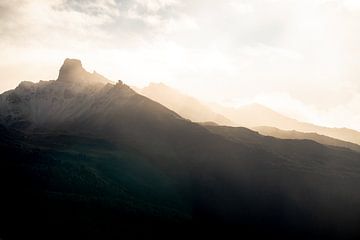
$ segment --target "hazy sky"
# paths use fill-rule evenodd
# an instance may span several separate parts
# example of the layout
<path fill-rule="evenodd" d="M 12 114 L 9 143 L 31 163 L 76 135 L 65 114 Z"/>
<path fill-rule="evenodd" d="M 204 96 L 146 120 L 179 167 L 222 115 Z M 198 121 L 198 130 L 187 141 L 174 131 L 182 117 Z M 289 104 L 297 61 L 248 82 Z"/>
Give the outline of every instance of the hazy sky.
<path fill-rule="evenodd" d="M 270 106 L 279 111 L 300 119 L 330 126 L 360 128 L 360 0 L 167 0 L 0 0 L 0 92 L 15 87 L 20 81 L 27 80 L 33 81 L 55 79 L 60 66 L 65 57 L 80 58 L 87 69 L 97 71 L 113 80 L 121 79 L 129 85 L 143 86 L 150 82 L 162 82 L 204 100 L 235 106 L 254 101 Z"/>

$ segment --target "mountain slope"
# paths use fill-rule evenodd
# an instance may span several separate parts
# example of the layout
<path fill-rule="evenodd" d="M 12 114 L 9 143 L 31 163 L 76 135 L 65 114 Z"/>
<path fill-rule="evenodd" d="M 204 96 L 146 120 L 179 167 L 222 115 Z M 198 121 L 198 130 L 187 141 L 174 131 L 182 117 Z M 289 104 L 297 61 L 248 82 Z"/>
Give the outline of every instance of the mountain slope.
<path fill-rule="evenodd" d="M 176 90 L 169 87 L 164 84 L 160 83 L 151 83 L 150 85 L 144 88 L 139 90 L 139 93 L 153 100 L 158 102 L 163 105 L 176 112 L 181 116 L 195 122 L 203 122 L 212 121 L 217 123 L 221 125 L 229 125 L 233 123 L 230 120 L 220 114 L 215 113 L 207 106 L 196 99 L 187 95 L 181 93 Z"/>
<path fill-rule="evenodd" d="M 360 132 L 351 129 L 343 128 L 332 128 L 319 126 L 312 124 L 298 121 L 280 114 L 264 106 L 257 104 L 250 104 L 236 109 L 234 108 L 228 108 L 220 106 L 214 106 L 214 111 L 218 112 L 224 115 L 237 124 L 237 126 L 242 126 L 250 128 L 261 126 L 266 126 L 278 128 L 284 130 L 294 130 L 309 133 L 314 132 L 318 134 L 325 135 L 329 137 L 336 138 L 345 141 L 351 142 L 356 144 L 360 144 Z"/>
<path fill-rule="evenodd" d="M 318 134 L 357 144 L 360 144 L 360 133 L 354 130 L 345 128 L 331 128 L 319 126 L 312 124 L 298 121 L 278 113 L 260 104 L 251 104 L 236 108 L 225 107 L 218 105 L 203 103 L 197 99 L 183 94 L 161 83 L 157 84 L 152 83 L 149 86 L 142 89 L 137 89 L 137 92 L 146 96 L 155 101 L 160 103 L 179 114 L 181 116 L 189 119 L 195 122 L 214 122 L 221 125 L 232 126 L 241 126 L 251 128 L 262 126 L 266 126 L 278 128 L 284 130 L 295 130 L 301 132 L 310 133 L 314 132 Z"/>
<path fill-rule="evenodd" d="M 260 134 L 268 136 L 272 136 L 277 138 L 286 139 L 307 139 L 315 141 L 322 144 L 327 145 L 342 147 L 351 149 L 352 150 L 360 152 L 360 147 L 359 145 L 329 137 L 315 133 L 306 133 L 295 131 L 286 131 L 271 127 L 265 127 L 267 126 L 261 127 L 262 126 L 253 128 L 255 130 L 259 132 Z"/>
<path fill-rule="evenodd" d="M 360 167 L 360 159 L 357 157 L 358 153 L 350 150 L 349 149 L 327 146 L 322 145 L 314 141 L 301 139 L 295 139 L 291 140 L 287 139 L 280 139 L 262 135 L 246 128 L 237 127 L 215 126 L 206 126 L 207 129 L 216 134 L 223 136 L 232 141 L 247 144 L 260 146 L 266 150 L 275 153 L 284 157 L 287 159 L 297 160 L 293 162 L 289 161 L 288 163 L 301 164 L 299 165 L 306 164 L 315 164 L 313 169 L 315 169 L 315 165 L 320 163 L 312 160 L 317 159 L 322 159 L 326 160 L 321 167 L 328 169 L 326 165 L 332 162 L 342 165 L 346 163 L 346 161 L 352 159 L 350 163 L 355 164 L 356 168 Z M 338 161 L 339 157 L 343 159 L 343 163 Z"/>
<path fill-rule="evenodd" d="M 239 238 L 246 232 L 278 236 L 289 236 L 296 234 L 310 237 L 358 236 L 358 218 L 360 214 L 360 195 L 358 188 L 360 181 L 360 154 L 343 148 L 330 148 L 312 141 L 283 140 L 262 136 L 244 128 L 205 127 L 189 121 L 163 106 L 137 93 L 121 82 L 113 84 L 98 80 L 83 69 L 78 61 L 67 59 L 60 70 L 58 80 L 35 84 L 23 83 L 17 88 L 0 95 L 0 145 L 2 156 L 0 163 L 2 195 L 0 207 L 6 221 L 0 225 L 0 234 L 13 238 L 22 232 L 17 229 L 27 229 L 30 237 L 48 231 L 55 235 L 60 233 L 69 238 L 73 231 L 98 238 L 121 237 L 126 229 L 131 229 L 131 234 L 138 234 L 154 226 L 161 232 L 167 224 L 178 227 L 174 234 L 184 231 L 184 226 L 197 230 L 202 234 L 211 236 L 214 229 L 208 226 L 235 228 Z"/>
<path fill-rule="evenodd" d="M 25 135 L 11 129 L 1 128 L 0 150 L 2 154 L 0 165 L 0 186 L 2 190 L 2 196 L 0 202 L 1 219 L 0 234 L 4 239 L 20 239 L 27 235 L 37 238 L 74 238 L 78 233 L 80 237 L 97 238 L 122 237 L 127 235 L 134 225 L 144 224 L 150 221 L 155 225 L 166 223 L 189 222 L 191 218 L 191 210 L 187 201 L 179 192 L 174 181 L 152 165 L 145 157 L 134 151 L 125 147 L 119 148 L 103 139 L 66 135 L 44 134 Z"/>

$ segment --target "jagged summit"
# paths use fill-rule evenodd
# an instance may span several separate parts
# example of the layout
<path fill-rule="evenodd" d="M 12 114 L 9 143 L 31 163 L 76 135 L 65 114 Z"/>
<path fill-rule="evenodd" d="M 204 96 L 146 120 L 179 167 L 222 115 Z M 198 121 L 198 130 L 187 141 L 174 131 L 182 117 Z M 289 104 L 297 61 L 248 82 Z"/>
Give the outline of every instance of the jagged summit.
<path fill-rule="evenodd" d="M 79 81 L 84 80 L 84 79 L 88 73 L 82 66 L 82 64 L 80 60 L 76 59 L 72 59 L 66 58 L 64 62 L 59 71 L 58 81 L 64 81 L 68 82 Z"/>
<path fill-rule="evenodd" d="M 116 108 L 117 104 L 123 104 L 136 94 L 132 89 L 120 81 L 116 84 L 98 73 L 94 71 L 91 73 L 85 70 L 82 65 L 80 60 L 66 58 L 59 71 L 59 75 L 57 80 L 43 81 L 36 83 L 25 81 L 19 84 L 19 86 L 0 95 L 0 123 L 5 125 L 23 129 L 30 129 L 38 127 L 43 127 L 54 126 L 61 123 L 74 121 L 79 118 L 83 119 L 87 119 L 93 116 L 102 115 L 106 116 L 118 111 Z M 99 106 L 102 101 L 107 103 L 104 108 Z"/>
<path fill-rule="evenodd" d="M 77 59 L 74 59 L 66 58 L 64 62 L 59 71 L 59 73 L 57 81 L 62 82 L 92 82 L 109 83 L 110 81 L 103 76 L 94 71 L 93 73 L 90 73 L 85 70 L 82 65 L 81 61 Z"/>

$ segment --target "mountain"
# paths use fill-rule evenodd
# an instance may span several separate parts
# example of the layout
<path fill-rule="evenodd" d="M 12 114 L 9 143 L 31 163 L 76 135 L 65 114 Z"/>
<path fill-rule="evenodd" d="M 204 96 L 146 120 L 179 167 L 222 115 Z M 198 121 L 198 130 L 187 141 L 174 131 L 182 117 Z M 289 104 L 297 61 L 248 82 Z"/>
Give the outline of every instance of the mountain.
<path fill-rule="evenodd" d="M 219 106 L 213 106 L 214 111 L 221 113 L 232 121 L 236 123 L 237 126 L 242 126 L 250 128 L 261 126 L 266 126 L 278 128 L 284 130 L 295 130 L 301 132 L 310 133 L 314 132 L 321 135 L 325 135 L 329 137 L 336 138 L 344 141 L 351 142 L 356 144 L 360 144 L 360 132 L 351 129 L 343 128 L 332 128 L 319 126 L 309 123 L 301 122 L 291 118 L 287 117 L 276 112 L 266 107 L 259 104 L 251 104 L 236 108 L 231 108 Z"/>
<path fill-rule="evenodd" d="M 256 127 L 252 129 L 257 130 L 260 134 L 268 136 L 272 136 L 277 138 L 286 139 L 307 139 L 315 141 L 322 144 L 327 145 L 342 147 L 351 149 L 352 150 L 360 152 L 360 145 L 354 144 L 350 142 L 342 141 L 340 140 L 315 133 L 305 133 L 292 130 L 293 131 L 288 131 L 277 129 L 278 128 L 269 127 L 263 126 L 265 127 Z"/>
<path fill-rule="evenodd" d="M 220 125 L 233 126 L 241 126 L 251 128 L 262 126 L 266 126 L 278 128 L 284 130 L 294 130 L 306 133 L 315 133 L 348 142 L 360 144 L 360 132 L 351 129 L 343 128 L 332 128 L 319 126 L 309 123 L 301 122 L 278 113 L 260 104 L 250 104 L 237 108 L 225 107 L 220 105 L 203 103 L 197 99 L 181 93 L 180 92 L 161 83 L 151 83 L 149 86 L 142 89 L 137 88 L 137 92 L 146 96 L 151 99 L 160 103 L 179 114 L 181 116 L 196 122 L 213 122 Z"/>
<path fill-rule="evenodd" d="M 268 126 L 281 125 L 285 128 L 291 127 L 296 120 L 291 119 L 276 112 L 260 104 L 254 103 L 255 104 L 250 104 L 242 106 L 237 108 L 225 107 L 218 105 L 213 105 L 213 107 L 216 111 L 221 113 L 227 116 L 235 122 L 239 126 L 249 127 L 262 126 Z"/>
<path fill-rule="evenodd" d="M 156 232 L 168 237 L 205 236 L 225 236 L 232 234 L 239 238 L 246 236 L 287 237 L 296 236 L 306 238 L 355 238 L 359 236 L 360 196 L 358 189 L 360 182 L 360 153 L 344 148 L 325 146 L 310 140 L 283 140 L 260 135 L 248 129 L 216 126 L 203 126 L 192 122 L 147 97 L 138 94 L 121 81 L 115 84 L 96 73 L 88 73 L 77 60 L 66 59 L 57 80 L 35 83 L 23 82 L 16 89 L 0 94 L 0 188 L 2 192 L 0 203 L 0 238 L 15 239 L 23 237 L 48 238 L 61 237 L 65 238 L 82 237 L 106 239 L 125 237 L 148 237 Z"/>
<path fill-rule="evenodd" d="M 162 83 L 150 83 L 147 87 L 138 90 L 139 93 L 153 100 L 158 102 L 163 105 L 176 112 L 181 116 L 195 122 L 204 122 L 211 121 L 221 125 L 230 125 L 233 123 L 231 121 L 222 115 L 215 112 L 205 105 L 198 100 L 190 96 L 184 94 Z"/>

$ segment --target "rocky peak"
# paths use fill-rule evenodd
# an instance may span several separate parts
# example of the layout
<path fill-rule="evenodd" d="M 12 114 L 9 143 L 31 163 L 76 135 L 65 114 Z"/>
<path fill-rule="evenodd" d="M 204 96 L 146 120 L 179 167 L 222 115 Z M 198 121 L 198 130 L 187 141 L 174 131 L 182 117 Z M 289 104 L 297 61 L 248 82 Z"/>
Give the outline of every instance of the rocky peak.
<path fill-rule="evenodd" d="M 66 58 L 64 62 L 59 71 L 59 75 L 57 81 L 61 82 L 74 83 L 78 83 L 97 84 L 99 83 L 104 84 L 112 82 L 100 74 L 96 72 L 90 73 L 85 70 L 82 65 L 81 61 L 77 59 L 72 59 Z"/>
<path fill-rule="evenodd" d="M 66 82 L 83 81 L 86 77 L 88 73 L 86 71 L 82 66 L 81 61 L 77 59 L 71 59 L 67 58 L 64 62 L 59 71 L 58 81 Z"/>

